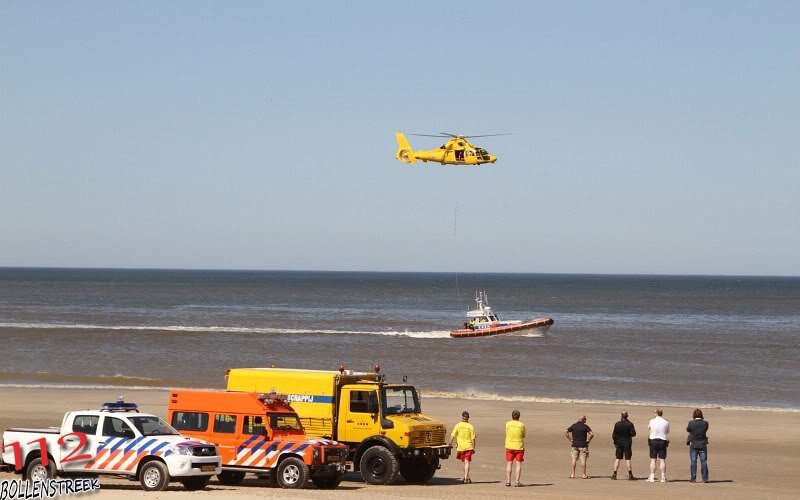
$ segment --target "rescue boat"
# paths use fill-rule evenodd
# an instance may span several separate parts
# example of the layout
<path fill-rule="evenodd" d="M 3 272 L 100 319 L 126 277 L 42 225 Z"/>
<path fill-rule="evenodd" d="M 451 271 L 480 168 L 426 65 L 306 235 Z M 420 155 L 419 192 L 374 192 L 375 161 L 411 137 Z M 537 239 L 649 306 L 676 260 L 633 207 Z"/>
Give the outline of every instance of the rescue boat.
<path fill-rule="evenodd" d="M 450 336 L 456 338 L 490 336 L 494 335 L 527 333 L 531 330 L 538 330 L 538 333 L 545 334 L 554 322 L 553 318 L 538 318 L 526 321 L 518 320 L 501 320 L 488 304 L 488 297 L 486 292 L 476 292 L 476 300 L 477 308 L 467 312 L 468 321 L 464 323 L 465 328 L 450 331 Z"/>

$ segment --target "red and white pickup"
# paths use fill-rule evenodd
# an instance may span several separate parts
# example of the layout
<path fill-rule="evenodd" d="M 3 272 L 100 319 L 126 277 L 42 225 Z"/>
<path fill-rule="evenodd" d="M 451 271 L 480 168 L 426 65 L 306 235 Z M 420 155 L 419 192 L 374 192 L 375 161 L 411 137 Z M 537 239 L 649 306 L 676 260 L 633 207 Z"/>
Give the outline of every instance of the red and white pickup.
<path fill-rule="evenodd" d="M 20 473 L 29 480 L 45 480 L 61 475 L 102 474 L 125 475 L 131 480 L 139 480 L 144 490 L 163 490 L 173 478 L 181 482 L 190 491 L 204 488 L 211 476 L 221 472 L 221 462 L 215 446 L 206 442 L 183 436 L 157 416 L 139 413 L 135 404 L 119 402 L 104 404 L 99 411 L 74 411 L 66 413 L 60 427 L 41 429 L 14 428 L 4 432 L 0 465 Z"/>

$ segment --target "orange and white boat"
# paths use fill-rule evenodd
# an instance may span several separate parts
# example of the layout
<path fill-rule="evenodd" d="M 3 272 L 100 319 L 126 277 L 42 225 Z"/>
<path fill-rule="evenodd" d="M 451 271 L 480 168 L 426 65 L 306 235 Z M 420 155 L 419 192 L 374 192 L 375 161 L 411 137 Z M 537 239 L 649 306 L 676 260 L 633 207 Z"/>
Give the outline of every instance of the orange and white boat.
<path fill-rule="evenodd" d="M 554 322 L 553 318 L 538 318 L 526 321 L 518 320 L 501 320 L 488 304 L 488 297 L 486 292 L 476 292 L 476 299 L 477 308 L 467 312 L 468 321 L 464 323 L 464 329 L 450 331 L 450 336 L 455 338 L 488 336 L 506 334 L 522 334 L 531 333 L 531 330 L 537 330 L 537 333 L 545 334 Z"/>

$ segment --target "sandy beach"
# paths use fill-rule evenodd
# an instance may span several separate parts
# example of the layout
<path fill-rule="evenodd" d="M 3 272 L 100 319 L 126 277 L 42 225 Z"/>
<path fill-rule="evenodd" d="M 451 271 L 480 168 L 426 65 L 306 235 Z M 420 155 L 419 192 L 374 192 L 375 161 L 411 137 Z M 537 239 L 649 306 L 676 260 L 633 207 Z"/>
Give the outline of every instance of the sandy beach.
<path fill-rule="evenodd" d="M 710 425 L 709 462 L 711 483 L 689 483 L 688 452 L 684 444 L 685 426 L 693 408 L 664 407 L 664 416 L 670 420 L 673 428 L 668 460 L 669 484 L 647 483 L 646 425 L 652 414 L 652 407 L 557 403 L 521 403 L 427 398 L 422 402 L 425 413 L 444 421 L 452 428 L 463 409 L 469 410 L 478 435 L 471 485 L 459 484 L 461 464 L 453 459 L 447 460 L 430 484 L 422 486 L 399 483 L 384 487 L 368 486 L 355 474 L 350 474 L 336 491 L 320 491 L 312 488 L 295 492 L 263 486 L 262 480 L 250 479 L 238 487 L 222 486 L 213 479 L 205 491 L 189 493 L 176 483 L 165 492 L 147 493 L 140 490 L 138 484 L 121 479 L 101 476 L 102 491 L 91 494 L 104 498 L 138 497 L 173 499 L 188 497 L 225 497 L 235 494 L 241 498 L 515 498 L 535 496 L 545 498 L 672 498 L 681 496 L 695 498 L 797 498 L 800 482 L 796 469 L 799 461 L 794 449 L 800 438 L 800 413 L 792 412 L 703 408 Z M 1 388 L 0 396 L 0 427 L 58 425 L 65 410 L 96 408 L 99 402 L 115 399 L 118 390 L 31 388 Z M 520 409 L 528 434 L 522 480 L 524 488 L 504 487 L 503 427 L 514 408 Z M 637 481 L 610 480 L 613 463 L 611 430 L 622 409 L 627 410 L 639 433 L 634 443 L 633 468 Z M 581 414 L 585 414 L 596 436 L 591 445 L 588 480 L 569 479 L 569 444 L 562 432 Z M 128 390 L 125 399 L 139 403 L 142 411 L 165 416 L 166 393 L 158 390 Z M 8 473 L 1 473 L 0 480 L 18 477 Z"/>

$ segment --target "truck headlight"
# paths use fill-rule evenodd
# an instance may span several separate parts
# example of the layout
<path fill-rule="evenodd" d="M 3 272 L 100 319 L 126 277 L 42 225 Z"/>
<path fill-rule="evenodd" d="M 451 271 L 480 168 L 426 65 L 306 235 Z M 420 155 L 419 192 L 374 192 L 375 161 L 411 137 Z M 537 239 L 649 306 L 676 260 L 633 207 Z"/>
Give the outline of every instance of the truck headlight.
<path fill-rule="evenodd" d="M 169 449 L 172 453 L 179 455 L 192 455 L 193 453 L 191 447 L 185 446 L 172 445 Z"/>
<path fill-rule="evenodd" d="M 320 450 L 319 448 L 315 448 L 312 452 L 312 461 L 315 462 L 319 462 L 320 460 Z"/>

